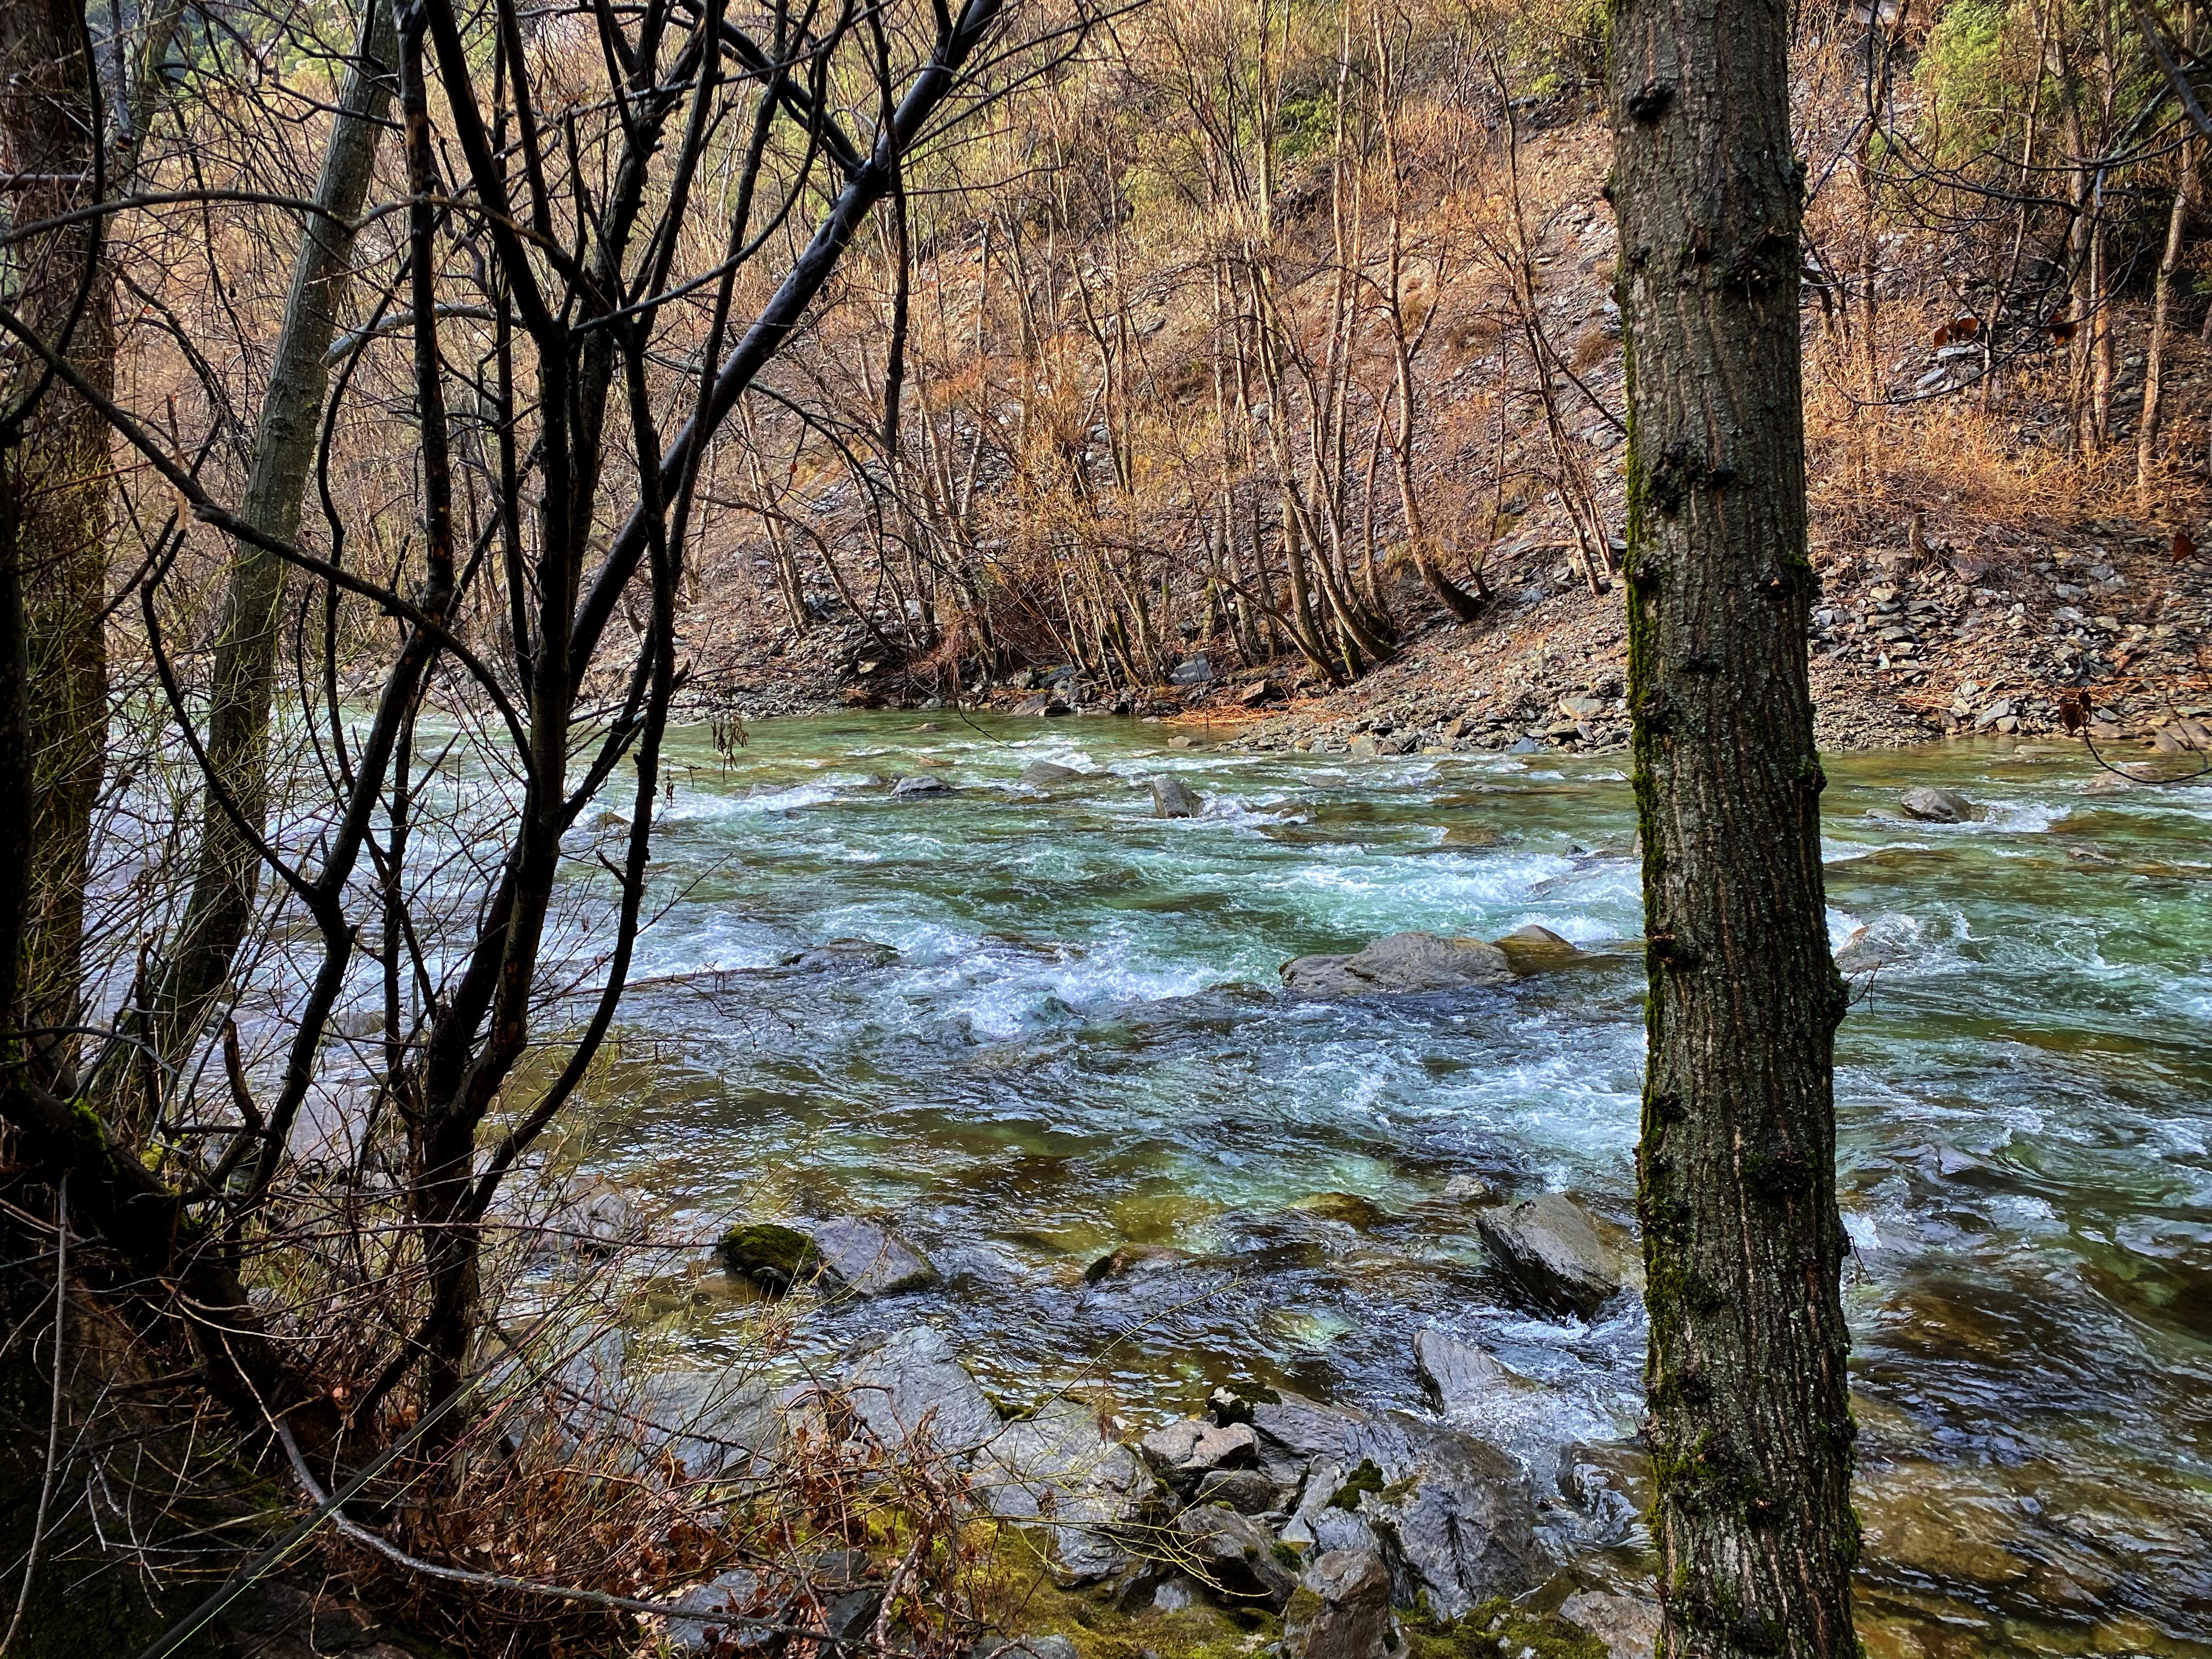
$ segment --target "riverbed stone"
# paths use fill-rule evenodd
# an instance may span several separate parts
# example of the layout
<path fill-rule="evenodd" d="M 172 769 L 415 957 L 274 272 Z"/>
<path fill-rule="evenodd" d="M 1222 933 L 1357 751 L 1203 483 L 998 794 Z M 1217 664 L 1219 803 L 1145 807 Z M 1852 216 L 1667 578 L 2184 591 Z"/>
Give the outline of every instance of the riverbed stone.
<path fill-rule="evenodd" d="M 1083 1275 L 1085 1285 L 1094 1285 L 1108 1281 L 1168 1270 L 1193 1260 L 1191 1253 L 1176 1247 L 1146 1243 L 1123 1244 L 1090 1262 Z"/>
<path fill-rule="evenodd" d="M 1409 932 L 1383 936 L 1358 951 L 1345 955 L 1316 954 L 1294 958 L 1279 970 L 1287 988 L 1304 995 L 1346 997 L 1385 993 L 1429 992 L 1500 983 L 1514 976 L 1507 954 L 1494 945 L 1477 939 L 1442 938 L 1425 933 Z"/>
<path fill-rule="evenodd" d="M 810 1237 L 796 1229 L 779 1224 L 750 1224 L 729 1230 L 719 1242 L 716 1252 L 727 1272 L 749 1279 L 769 1294 L 782 1294 L 818 1273 L 821 1263 Z"/>
<path fill-rule="evenodd" d="M 841 1218 L 817 1224 L 811 1231 L 811 1239 L 826 1277 L 837 1290 L 870 1297 L 930 1288 L 941 1282 L 941 1274 L 925 1257 L 898 1237 L 876 1223 L 854 1218 Z"/>
<path fill-rule="evenodd" d="M 1275 1508 L 1279 1492 L 1272 1481 L 1256 1468 L 1215 1468 L 1200 1476 L 1194 1500 L 1199 1504 L 1224 1503 L 1246 1515 L 1264 1515 Z"/>
<path fill-rule="evenodd" d="M 1020 783 L 1031 787 L 1046 787 L 1079 780 L 1086 775 L 1077 769 L 1043 760 L 1036 760 L 1025 766 L 1019 777 Z"/>
<path fill-rule="evenodd" d="M 1291 1555 L 1261 1522 L 1222 1503 L 1187 1508 L 1176 1519 L 1174 1528 L 1189 1567 L 1228 1599 L 1260 1602 L 1279 1611 L 1288 1602 L 1297 1582 L 1283 1555 Z"/>
<path fill-rule="evenodd" d="M 926 775 L 900 778 L 893 784 L 891 793 L 896 798 L 952 793 L 951 787 L 940 778 Z"/>
<path fill-rule="evenodd" d="M 1280 1650 L 1282 1659 L 1378 1659 L 1385 1653 L 1390 1623 L 1391 1577 L 1380 1555 L 1370 1550 L 1334 1549 L 1322 1552 L 1306 1567 L 1286 1608 Z"/>
<path fill-rule="evenodd" d="M 1197 816 L 1202 808 L 1199 798 L 1178 779 L 1163 775 L 1150 781 L 1154 817 L 1164 819 L 1188 818 Z"/>
<path fill-rule="evenodd" d="M 1417 1373 L 1437 1410 L 1447 1416 L 1475 1413 L 1520 1390 L 1525 1382 L 1480 1346 L 1431 1328 L 1416 1333 L 1412 1342 Z"/>
<path fill-rule="evenodd" d="M 1559 1194 L 1545 1194 L 1515 1204 L 1478 1211 L 1475 1220 L 1484 1244 L 1501 1268 L 1528 1300 L 1540 1309 L 1592 1317 L 1628 1282 L 1623 1257 L 1601 1238 L 1588 1216 L 1573 1200 Z"/>
<path fill-rule="evenodd" d="M 879 1442 L 892 1451 L 928 1449 L 966 1458 L 996 1437 L 1002 1427 L 997 1410 L 962 1364 L 944 1333 L 929 1325 L 915 1325 L 864 1344 L 840 1369 L 836 1380 L 856 1415 Z"/>
<path fill-rule="evenodd" d="M 1978 817 L 1980 810 L 1961 794 L 1945 787 L 1916 787 L 1903 791 L 1899 799 L 1899 808 L 1907 817 L 1923 822 L 1948 823 L 1962 823 Z"/>

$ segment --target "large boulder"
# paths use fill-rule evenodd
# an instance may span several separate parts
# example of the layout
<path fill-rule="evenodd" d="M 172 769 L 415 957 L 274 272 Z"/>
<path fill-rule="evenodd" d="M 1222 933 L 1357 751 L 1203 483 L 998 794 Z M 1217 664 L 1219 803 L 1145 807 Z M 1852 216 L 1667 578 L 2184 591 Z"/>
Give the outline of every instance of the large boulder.
<path fill-rule="evenodd" d="M 1417 1373 L 1437 1411 L 1447 1417 L 1480 1416 L 1501 1399 L 1516 1395 L 1529 1385 L 1478 1346 L 1429 1328 L 1415 1333 L 1413 1342 Z"/>
<path fill-rule="evenodd" d="M 1418 931 L 1388 935 L 1349 955 L 1309 955 L 1285 963 L 1279 970 L 1285 985 L 1294 992 L 1315 996 L 1343 997 L 1384 993 L 1430 992 L 1500 983 L 1515 976 L 1508 954 L 1495 945 L 1472 939 L 1445 939 Z"/>
<path fill-rule="evenodd" d="M 836 1382 L 855 1414 L 882 1444 L 891 1451 L 931 1451 L 969 1457 L 994 1440 L 1003 1427 L 996 1409 L 958 1359 L 947 1337 L 933 1327 L 919 1324 L 881 1338 L 858 1349 L 839 1370 Z"/>
<path fill-rule="evenodd" d="M 1540 1309 L 1591 1317 L 1627 1284 L 1627 1269 L 1622 1256 L 1603 1241 L 1582 1208 L 1560 1194 L 1545 1194 L 1518 1203 L 1478 1211 L 1475 1219 L 1481 1237 L 1491 1255 L 1527 1298 Z"/>
<path fill-rule="evenodd" d="M 1626 1595 L 1595 1591 L 1583 1591 L 1569 1596 L 1559 1607 L 1559 1618 L 1587 1632 L 1605 1645 L 1610 1659 L 1651 1659 L 1656 1651 L 1661 1623 L 1660 1609 L 1656 1602 Z"/>
<path fill-rule="evenodd" d="M 1281 1547 L 1261 1522 L 1224 1504 L 1206 1504 L 1186 1509 L 1176 1519 L 1174 1530 L 1187 1566 L 1227 1598 L 1261 1602 L 1279 1611 L 1289 1601 L 1297 1582 L 1283 1555 L 1296 1556 Z"/>
<path fill-rule="evenodd" d="M 760 1290 L 780 1296 L 817 1274 L 821 1265 L 811 1242 L 805 1233 L 781 1224 L 750 1224 L 729 1230 L 718 1243 L 717 1253 L 725 1268 L 732 1274 L 752 1281 Z"/>
<path fill-rule="evenodd" d="M 994 1514 L 1013 1520 L 1032 1520 L 1048 1531 L 1048 1556 L 1056 1577 L 1066 1584 L 1095 1582 L 1121 1571 L 1130 1562 L 1115 1531 L 1136 1521 L 1157 1491 L 1157 1483 L 1136 1454 L 1107 1437 L 1092 1407 L 1065 1397 L 1053 1400 L 1030 1417 L 1007 1422 L 977 1458 L 974 1479 L 976 1495 Z"/>
<path fill-rule="evenodd" d="M 1283 1659 L 1382 1659 L 1390 1633 L 1391 1577 L 1381 1556 L 1369 1550 L 1334 1549 L 1320 1553 L 1306 1568 L 1285 1611 L 1280 1650 Z"/>
<path fill-rule="evenodd" d="M 1218 1425 L 1203 1419 L 1185 1419 L 1147 1431 L 1138 1444 L 1145 1462 L 1170 1483 L 1187 1489 L 1216 1469 L 1252 1468 L 1258 1462 L 1258 1442 L 1255 1431 L 1249 1424 Z"/>
<path fill-rule="evenodd" d="M 826 1279 L 836 1288 L 865 1297 L 934 1287 L 942 1278 L 929 1261 L 897 1237 L 873 1222 L 848 1218 L 824 1221 L 811 1229 L 811 1239 Z"/>
<path fill-rule="evenodd" d="M 1515 974 L 1525 975 L 1545 972 L 1572 965 L 1586 955 L 1565 937 L 1538 924 L 1529 923 L 1493 941 L 1504 953 Z"/>
<path fill-rule="evenodd" d="M 1197 816 L 1202 808 L 1199 798 L 1178 779 L 1163 775 L 1150 781 L 1154 817 L 1164 819 L 1187 818 Z"/>
<path fill-rule="evenodd" d="M 1019 781 L 1025 786 L 1035 788 L 1046 787 L 1081 779 L 1086 775 L 1076 769 L 1044 760 L 1036 760 L 1025 766 L 1019 777 Z"/>
<path fill-rule="evenodd" d="M 951 793 L 951 787 L 941 779 L 925 774 L 900 779 L 892 785 L 891 793 L 896 797 L 908 797 L 919 795 Z"/>
<path fill-rule="evenodd" d="M 1903 791 L 1899 799 L 1899 809 L 1905 816 L 1922 822 L 1954 823 L 1970 820 L 1979 817 L 1979 809 L 1957 792 L 1940 787 L 1917 787 Z"/>

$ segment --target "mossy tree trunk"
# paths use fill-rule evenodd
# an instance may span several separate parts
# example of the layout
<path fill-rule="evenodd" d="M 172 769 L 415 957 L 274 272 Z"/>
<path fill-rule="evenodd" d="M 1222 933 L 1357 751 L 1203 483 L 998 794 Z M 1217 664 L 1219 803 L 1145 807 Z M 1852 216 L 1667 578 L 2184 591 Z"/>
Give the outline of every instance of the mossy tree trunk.
<path fill-rule="evenodd" d="M 43 362 L 11 334 L 0 341 L 0 478 L 11 609 L 21 604 L 21 757 L 27 761 L 29 834 L 21 871 L 16 992 L 6 1018 L 31 1035 L 24 1050 L 34 1079 L 64 1095 L 75 1091 L 77 1039 L 64 1029 L 81 1023 L 82 951 L 92 818 L 104 770 L 107 666 L 104 633 L 105 583 L 112 473 L 108 428 L 100 414 L 46 373 Z M 94 199 L 100 174 L 93 136 L 104 118 L 92 76 L 82 8 L 63 0 L 12 0 L 0 6 L 0 184 L 8 223 L 20 226 L 54 218 Z M 0 296 L 26 326 L 58 345 L 85 380 L 103 392 L 112 385 L 115 339 L 99 222 L 86 219 L 10 245 L 0 264 Z M 7 809 L 27 811 L 21 795 Z"/>
<path fill-rule="evenodd" d="M 1843 1240 L 1835 1195 L 1831 1055 L 1844 990 L 1827 948 L 1807 639 L 1814 578 L 1807 558 L 1799 320 L 1802 168 L 1792 155 L 1788 115 L 1788 9 L 1778 0 L 1715 9 L 1670 0 L 1615 0 L 1609 95 L 1617 153 L 1610 189 L 1620 222 L 1620 301 L 1628 337 L 1631 691 L 1649 945 L 1649 1062 L 1638 1166 L 1651 1332 L 1647 1375 L 1667 1655 L 1853 1655 L 1850 1586 L 1857 1536 L 1849 1498 L 1853 1442 L 1838 1288 Z"/>

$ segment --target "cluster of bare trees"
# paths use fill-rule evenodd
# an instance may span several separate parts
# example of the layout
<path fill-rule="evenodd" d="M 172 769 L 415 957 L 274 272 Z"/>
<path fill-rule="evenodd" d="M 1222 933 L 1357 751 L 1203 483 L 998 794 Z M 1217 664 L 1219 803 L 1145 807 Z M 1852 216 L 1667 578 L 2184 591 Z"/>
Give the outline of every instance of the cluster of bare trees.
<path fill-rule="evenodd" d="M 1027 77 L 1051 76 L 1085 33 L 1081 11 L 1028 7 L 1017 34 L 1000 0 L 860 8 L 847 0 L 665 0 L 541 8 L 369 0 L 356 13 L 29 0 L 0 28 L 0 781 L 9 843 L 0 862 L 1 1085 L 12 1257 L 63 1250 L 151 1402 L 213 1401 L 242 1447 L 282 1448 L 278 1468 L 367 1542 L 401 1553 L 412 1509 L 385 1509 L 392 1533 L 353 1527 L 330 1492 L 454 1489 L 499 1304 L 486 1267 L 501 1237 L 503 1194 L 574 1098 L 611 1022 L 640 925 L 662 743 L 680 677 L 676 624 L 715 446 L 810 318 L 862 234 L 951 134 Z M 58 1521 L 41 1496 L 28 1559 Z"/>

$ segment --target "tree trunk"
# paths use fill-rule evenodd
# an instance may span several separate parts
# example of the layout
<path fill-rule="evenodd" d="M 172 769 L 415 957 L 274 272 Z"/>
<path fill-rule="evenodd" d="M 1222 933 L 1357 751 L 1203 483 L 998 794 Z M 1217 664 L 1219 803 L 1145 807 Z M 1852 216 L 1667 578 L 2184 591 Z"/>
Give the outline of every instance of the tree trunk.
<path fill-rule="evenodd" d="M 2170 336 L 2173 286 L 2185 249 L 2188 225 L 2199 189 L 2199 142 L 2193 134 L 2184 138 L 2179 162 L 2180 174 L 2171 206 L 2166 241 L 2155 277 L 2152 323 L 2146 353 L 2142 403 L 2137 427 L 2136 487 L 2137 515 L 2152 517 L 2157 493 L 2158 443 L 2162 410 L 2166 355 Z M 2194 52 L 2197 26 L 2195 5 L 2185 5 L 2179 44 L 2185 55 Z"/>
<path fill-rule="evenodd" d="M 1772 0 L 1714 10 L 1665 0 L 1616 0 L 1610 74 L 1622 310 L 1630 351 L 1630 678 L 1649 944 L 1649 1063 L 1638 1167 L 1650 1328 L 1647 1377 L 1664 1624 L 1662 1652 L 1672 1656 L 1854 1656 L 1850 1584 L 1858 1540 L 1849 1499 L 1853 1441 L 1838 1289 L 1843 1238 L 1834 1193 L 1832 1041 L 1845 999 L 1827 947 L 1806 636 L 1814 578 L 1807 557 L 1799 322 L 1802 170 L 1790 147 L 1787 7 Z"/>
<path fill-rule="evenodd" d="M 355 238 L 350 224 L 362 210 L 390 100 L 395 38 L 389 4 L 373 0 L 364 17 L 357 54 L 344 78 L 314 198 L 326 211 L 304 219 L 240 515 L 249 526 L 289 544 L 299 535 L 304 489 L 316 454 L 338 308 L 345 295 Z M 209 761 L 243 819 L 258 830 L 265 820 L 269 793 L 267 751 L 283 570 L 281 559 L 264 548 L 236 541 L 216 645 L 207 738 Z M 258 883 L 260 861 L 212 787 L 205 797 L 193 882 L 178 950 L 160 1001 L 161 1057 L 173 1061 L 194 1042 L 226 981 L 251 916 Z"/>
<path fill-rule="evenodd" d="M 93 813 L 104 770 L 107 672 L 104 620 L 112 466 L 106 422 L 75 392 L 47 374 L 40 360 L 11 336 L 0 347 L 0 490 L 10 498 L 0 515 L 13 526 L 12 574 L 21 585 L 31 823 L 15 1003 L 3 1017 L 34 1033 L 27 1050 L 35 1080 L 62 1097 L 76 1092 L 77 1038 L 59 1030 L 82 1021 L 82 940 Z M 47 219 L 98 198 L 106 161 L 94 147 L 105 115 L 91 73 L 82 9 L 64 0 L 13 0 L 0 7 L 0 180 L 11 223 Z M 103 393 L 112 386 L 115 344 L 108 270 L 97 221 L 82 221 L 10 247 L 0 283 L 25 325 L 62 351 L 91 386 Z M 8 811 L 27 810 L 20 796 Z"/>

